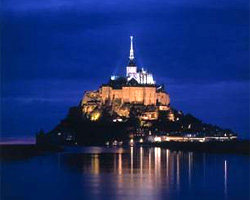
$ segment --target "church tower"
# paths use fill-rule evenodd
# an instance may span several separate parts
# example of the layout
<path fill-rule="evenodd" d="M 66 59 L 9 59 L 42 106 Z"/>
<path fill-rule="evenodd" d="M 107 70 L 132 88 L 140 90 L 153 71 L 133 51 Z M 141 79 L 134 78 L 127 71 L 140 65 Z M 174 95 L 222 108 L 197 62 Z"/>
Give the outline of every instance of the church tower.
<path fill-rule="evenodd" d="M 133 36 L 130 36 L 130 41 L 131 39 L 130 46 L 130 50 L 129 63 L 126 69 L 126 76 L 128 77 L 132 77 L 136 79 L 137 73 L 137 67 L 135 63 L 135 60 L 133 46 Z"/>
<path fill-rule="evenodd" d="M 126 69 L 126 75 L 127 81 L 129 81 L 133 79 L 136 80 L 137 83 L 143 85 L 155 85 L 155 80 L 154 82 L 153 75 L 150 73 L 149 73 L 145 70 L 143 68 L 139 70 L 137 70 L 137 65 L 136 67 L 135 61 L 133 45 L 133 36 L 130 36 L 131 43 L 130 44 L 130 50 L 129 63 Z"/>

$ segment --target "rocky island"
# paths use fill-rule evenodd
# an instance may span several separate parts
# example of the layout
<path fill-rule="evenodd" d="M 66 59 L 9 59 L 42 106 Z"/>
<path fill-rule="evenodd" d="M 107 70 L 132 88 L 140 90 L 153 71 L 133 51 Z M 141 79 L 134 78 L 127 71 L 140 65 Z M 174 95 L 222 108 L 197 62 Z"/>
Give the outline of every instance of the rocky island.
<path fill-rule="evenodd" d="M 229 142 L 237 140 L 237 134 L 228 129 L 223 129 L 217 126 L 205 123 L 190 114 L 186 114 L 172 107 L 170 103 L 170 97 L 163 84 L 157 84 L 152 74 L 142 68 L 138 68 L 135 59 L 133 45 L 133 38 L 131 35 L 130 53 L 125 76 L 112 75 L 107 83 L 101 85 L 98 90 L 90 91 L 85 92 L 79 105 L 70 108 L 67 116 L 54 129 L 47 133 L 40 131 L 35 138 L 38 146 L 49 145 L 115 145 L 166 145 L 180 143 L 186 144 L 190 143 Z"/>

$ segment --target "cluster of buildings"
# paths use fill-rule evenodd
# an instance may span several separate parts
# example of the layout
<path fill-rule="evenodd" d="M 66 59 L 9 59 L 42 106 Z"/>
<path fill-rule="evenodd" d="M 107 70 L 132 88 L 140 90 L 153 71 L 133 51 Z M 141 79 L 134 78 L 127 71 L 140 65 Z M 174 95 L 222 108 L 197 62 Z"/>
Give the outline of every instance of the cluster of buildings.
<path fill-rule="evenodd" d="M 109 82 L 101 85 L 99 89 L 94 91 L 86 91 L 82 99 L 81 105 L 83 113 L 87 115 L 92 121 L 98 120 L 101 116 L 103 107 L 111 106 L 111 115 L 112 115 L 119 120 L 126 118 L 130 116 L 131 107 L 136 105 L 141 111 L 139 118 L 142 120 L 157 120 L 158 118 L 159 111 L 167 111 L 169 120 L 174 120 L 173 112 L 171 111 L 169 94 L 165 91 L 163 85 L 157 85 L 152 74 L 148 72 L 142 68 L 138 68 L 136 64 L 135 59 L 133 47 L 133 38 L 131 35 L 130 53 L 129 60 L 128 64 L 126 68 L 126 76 L 122 77 L 113 75 L 110 78 Z"/>
<path fill-rule="evenodd" d="M 129 140 L 128 143 L 131 146 L 143 144 L 157 144 L 167 142 L 190 142 L 194 143 L 199 142 L 199 143 L 210 142 L 218 141 L 223 142 L 229 141 L 236 140 L 238 139 L 237 135 L 233 134 L 229 134 L 210 136 L 203 136 L 194 134 L 186 133 L 188 134 L 174 135 L 165 134 L 163 135 L 149 135 L 142 137 L 134 137 Z M 108 146 L 121 146 L 125 143 L 122 141 L 112 140 L 114 141 L 107 141 L 106 144 Z"/>
<path fill-rule="evenodd" d="M 202 142 L 219 141 L 228 141 L 237 139 L 237 136 L 235 135 L 231 135 L 227 134 L 218 136 L 200 136 L 189 134 L 181 134 L 183 135 L 175 136 L 164 135 L 160 136 L 151 136 L 147 137 L 147 141 L 154 143 L 165 142 Z"/>

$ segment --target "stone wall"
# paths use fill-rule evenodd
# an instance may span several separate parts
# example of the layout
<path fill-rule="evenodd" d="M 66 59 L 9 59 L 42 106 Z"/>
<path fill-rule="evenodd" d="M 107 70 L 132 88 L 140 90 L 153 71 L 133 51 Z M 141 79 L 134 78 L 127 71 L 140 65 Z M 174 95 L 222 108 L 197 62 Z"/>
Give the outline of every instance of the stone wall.
<path fill-rule="evenodd" d="M 157 95 L 157 100 L 160 104 L 165 105 L 169 105 L 170 103 L 170 99 L 168 94 L 164 92 L 158 92 Z"/>
<path fill-rule="evenodd" d="M 142 87 L 123 87 L 122 90 L 122 94 L 123 100 L 122 98 L 123 103 L 139 103 L 143 104 L 144 102 L 144 88 Z"/>
<path fill-rule="evenodd" d="M 87 103 L 91 101 L 101 101 L 101 97 L 99 91 L 86 91 L 83 96 L 82 102 L 81 103 L 82 105 Z"/>
<path fill-rule="evenodd" d="M 98 90 L 100 91 L 87 91 L 84 95 L 83 99 L 82 100 L 82 105 L 91 102 L 96 101 L 100 101 L 102 105 L 103 104 L 107 103 L 111 104 L 112 102 L 117 101 L 121 102 L 122 104 L 127 103 L 141 104 L 148 105 L 156 105 L 157 102 L 161 105 L 169 105 L 170 103 L 170 99 L 168 94 L 164 92 L 156 92 L 156 87 L 137 87 L 125 86 L 121 88 L 123 89 L 112 89 L 112 87 L 108 86 L 103 86 Z"/>
<path fill-rule="evenodd" d="M 102 101 L 103 105 L 106 101 L 110 101 L 111 99 L 111 94 L 112 88 L 109 86 L 102 86 L 100 89 L 100 94 Z"/>

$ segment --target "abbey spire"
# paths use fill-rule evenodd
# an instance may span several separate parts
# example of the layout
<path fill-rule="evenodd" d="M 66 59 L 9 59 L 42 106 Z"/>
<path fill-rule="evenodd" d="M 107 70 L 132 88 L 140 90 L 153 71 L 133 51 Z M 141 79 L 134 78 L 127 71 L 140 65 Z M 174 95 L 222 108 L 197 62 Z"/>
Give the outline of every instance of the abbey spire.
<path fill-rule="evenodd" d="M 154 85 L 155 83 L 154 78 L 153 80 L 153 75 L 145 70 L 143 68 L 138 70 L 135 61 L 133 45 L 133 36 L 130 36 L 130 53 L 128 66 L 126 68 L 126 73 L 127 81 L 129 81 L 133 79 L 138 83 L 136 84 L 147 85 Z"/>
<path fill-rule="evenodd" d="M 134 55 L 133 44 L 133 36 L 130 36 L 131 43 L 130 44 L 130 54 L 129 59 L 132 60 L 134 59 Z"/>
<path fill-rule="evenodd" d="M 137 67 L 135 63 L 134 57 L 133 42 L 133 36 L 130 36 L 130 52 L 129 61 L 128 65 L 126 69 L 126 76 L 130 78 L 129 79 L 133 78 L 136 79 Z"/>

